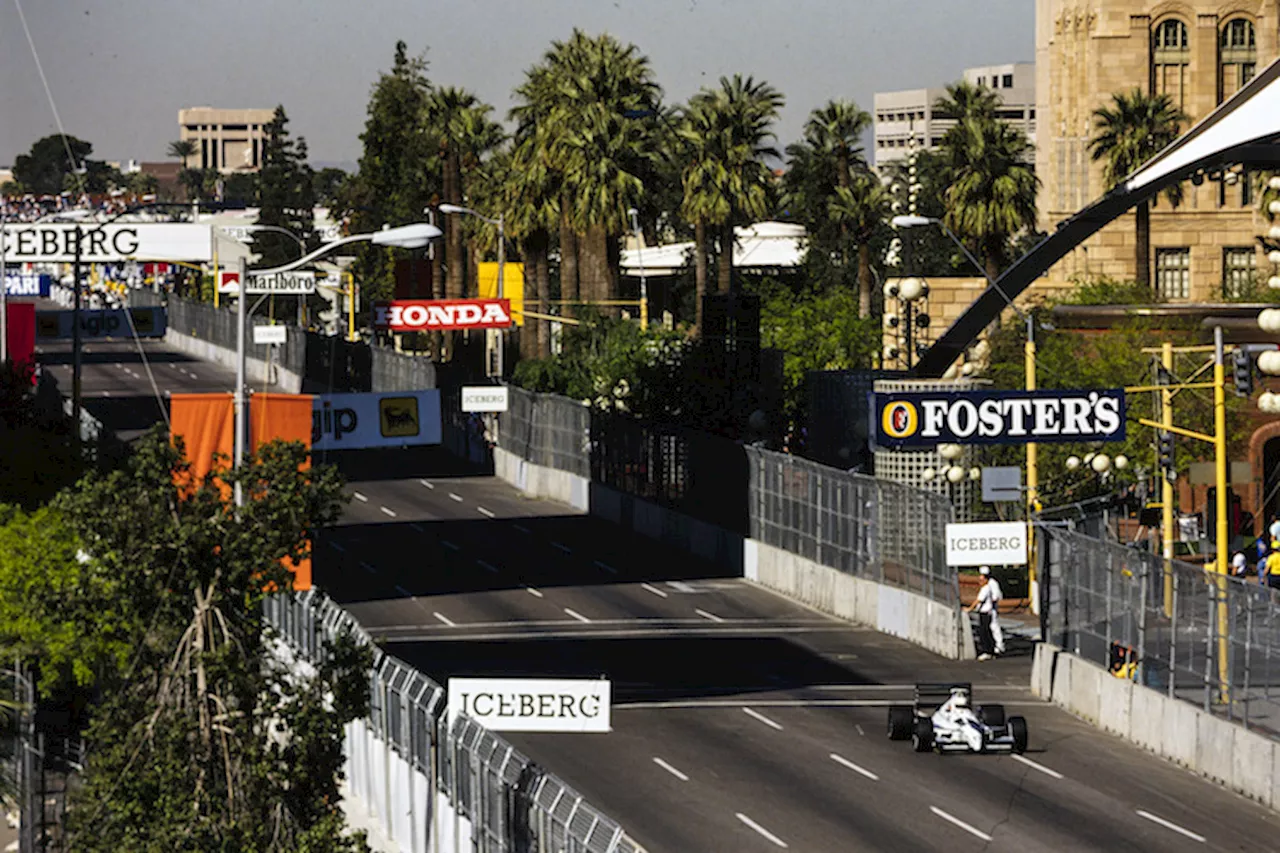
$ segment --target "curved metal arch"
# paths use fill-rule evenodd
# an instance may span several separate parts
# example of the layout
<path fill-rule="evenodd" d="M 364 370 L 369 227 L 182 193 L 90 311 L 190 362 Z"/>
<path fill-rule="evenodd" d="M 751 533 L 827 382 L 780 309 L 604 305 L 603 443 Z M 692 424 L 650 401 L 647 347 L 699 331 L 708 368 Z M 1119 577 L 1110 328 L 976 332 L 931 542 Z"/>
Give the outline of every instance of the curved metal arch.
<path fill-rule="evenodd" d="M 1150 199 L 1168 186 L 1187 179 L 1198 172 L 1238 165 L 1280 170 L 1280 96 L 1280 60 L 1275 61 L 1248 84 L 1110 192 L 1059 225 L 1057 229 L 1006 269 L 923 355 L 911 373 L 920 378 L 938 378 L 1006 308 L 1008 300 L 1015 299 L 1055 263 L 1102 228 L 1142 202 Z"/>

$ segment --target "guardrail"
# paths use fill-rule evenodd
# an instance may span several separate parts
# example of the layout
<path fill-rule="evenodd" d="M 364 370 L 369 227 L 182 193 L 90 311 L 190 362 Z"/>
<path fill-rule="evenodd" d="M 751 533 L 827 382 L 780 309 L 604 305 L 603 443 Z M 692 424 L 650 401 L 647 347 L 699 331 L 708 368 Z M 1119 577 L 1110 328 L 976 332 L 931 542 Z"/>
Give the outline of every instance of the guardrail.
<path fill-rule="evenodd" d="M 450 729 L 445 719 L 445 689 L 411 666 L 378 650 L 369 677 L 372 704 L 368 718 L 348 725 L 344 772 L 351 794 L 363 804 L 365 815 L 391 844 L 404 851 L 472 849 L 489 853 L 523 853 L 534 850 L 570 853 L 645 853 L 615 822 L 556 777 L 542 770 L 503 739 L 460 713 Z M 265 603 L 266 622 L 278 632 L 296 659 L 314 665 L 324 662 L 327 642 L 346 632 L 368 647 L 378 648 L 353 616 L 316 589 L 273 596 Z"/>

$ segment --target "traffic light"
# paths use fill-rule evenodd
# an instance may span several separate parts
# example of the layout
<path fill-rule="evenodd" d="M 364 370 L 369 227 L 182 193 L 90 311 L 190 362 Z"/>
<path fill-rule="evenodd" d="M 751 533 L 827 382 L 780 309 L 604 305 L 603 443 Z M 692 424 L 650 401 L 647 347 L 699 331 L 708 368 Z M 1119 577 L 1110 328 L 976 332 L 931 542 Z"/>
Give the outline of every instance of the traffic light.
<path fill-rule="evenodd" d="M 1159 467 L 1170 481 L 1176 478 L 1176 466 L 1174 437 L 1173 433 L 1161 430 L 1157 434 L 1157 446 Z"/>
<path fill-rule="evenodd" d="M 1253 390 L 1253 360 L 1251 354 L 1243 348 L 1238 348 L 1232 353 L 1233 365 L 1233 373 L 1236 393 L 1241 396 L 1249 396 Z"/>
<path fill-rule="evenodd" d="M 1228 487 L 1227 502 L 1228 534 L 1234 536 L 1245 534 L 1243 521 L 1245 514 L 1242 509 L 1242 499 L 1234 490 Z M 1205 512 L 1206 528 L 1210 537 L 1214 535 L 1216 524 L 1216 487 L 1211 486 L 1207 490 L 1206 498 L 1207 502 Z"/>

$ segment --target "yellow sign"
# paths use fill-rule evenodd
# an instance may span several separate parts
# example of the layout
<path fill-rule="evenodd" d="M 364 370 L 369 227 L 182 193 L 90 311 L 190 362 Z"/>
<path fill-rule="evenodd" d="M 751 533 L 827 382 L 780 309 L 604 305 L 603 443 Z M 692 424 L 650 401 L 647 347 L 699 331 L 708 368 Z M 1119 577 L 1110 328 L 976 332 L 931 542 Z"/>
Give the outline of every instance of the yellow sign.
<path fill-rule="evenodd" d="M 381 436 L 389 438 L 417 436 L 420 432 L 417 399 L 413 397 L 387 397 L 379 400 Z"/>
<path fill-rule="evenodd" d="M 510 300 L 513 317 L 517 326 L 524 325 L 524 286 L 523 263 L 504 263 L 503 297 Z M 498 298 L 497 287 L 497 272 L 498 266 L 496 262 L 481 262 L 478 269 L 479 297 L 483 299 Z"/>
<path fill-rule="evenodd" d="M 911 402 L 903 401 L 895 401 L 885 405 L 882 411 L 882 430 L 885 435 L 894 439 L 904 439 L 915 434 L 919 422 L 917 409 Z"/>

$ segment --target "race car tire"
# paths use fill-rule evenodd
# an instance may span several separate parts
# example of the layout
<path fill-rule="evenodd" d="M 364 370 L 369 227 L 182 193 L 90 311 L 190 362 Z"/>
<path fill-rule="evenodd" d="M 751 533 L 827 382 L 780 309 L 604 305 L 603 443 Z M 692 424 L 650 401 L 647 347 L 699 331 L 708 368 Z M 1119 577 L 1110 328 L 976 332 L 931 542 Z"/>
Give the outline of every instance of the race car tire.
<path fill-rule="evenodd" d="M 1013 741 L 1012 751 L 1016 754 L 1021 754 L 1026 751 L 1028 744 L 1028 731 L 1026 722 L 1024 717 L 1019 716 L 1013 716 L 1008 719 L 1008 729 Z"/>
<path fill-rule="evenodd" d="M 890 740 L 899 741 L 911 738 L 914 713 L 913 709 L 909 706 L 890 706 L 888 713 L 888 736 Z"/>
<path fill-rule="evenodd" d="M 1001 729 L 1005 727 L 1006 723 L 1005 706 L 998 704 L 980 706 L 978 715 L 980 720 L 989 727 L 995 729 Z"/>
<path fill-rule="evenodd" d="M 934 748 L 934 731 L 932 721 L 924 716 L 916 719 L 911 737 L 913 750 L 918 753 L 929 752 Z"/>

